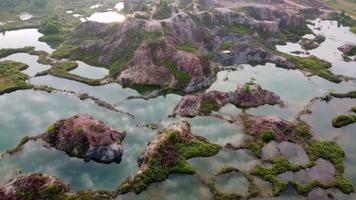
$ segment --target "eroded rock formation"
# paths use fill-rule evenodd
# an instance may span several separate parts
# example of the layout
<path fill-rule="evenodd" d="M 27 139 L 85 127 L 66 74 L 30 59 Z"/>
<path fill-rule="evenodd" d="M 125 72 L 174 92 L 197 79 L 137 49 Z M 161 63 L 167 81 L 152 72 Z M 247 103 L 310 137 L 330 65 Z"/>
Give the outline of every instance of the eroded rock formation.
<path fill-rule="evenodd" d="M 54 198 L 59 198 L 63 194 L 69 192 L 69 186 L 61 181 L 55 177 L 49 176 L 39 173 L 33 173 L 21 176 L 12 181 L 11 181 L 3 186 L 0 186 L 0 200 L 20 200 L 24 199 L 31 200 L 45 199 Z"/>
<path fill-rule="evenodd" d="M 200 115 L 207 115 L 214 111 L 218 111 L 219 108 L 229 103 L 233 104 L 238 107 L 247 108 L 256 107 L 267 104 L 272 105 L 278 104 L 283 105 L 283 103 L 278 95 L 270 91 L 262 89 L 260 85 L 248 83 L 243 86 L 239 86 L 235 91 L 229 92 L 210 91 L 205 93 L 201 93 L 194 95 L 187 95 L 182 98 L 178 103 L 173 112 L 175 114 L 179 115 L 183 117 L 192 117 Z"/>
<path fill-rule="evenodd" d="M 68 119 L 60 120 L 50 126 L 47 132 L 43 136 L 43 140 L 47 142 L 52 147 L 65 152 L 70 156 L 82 158 L 86 161 L 92 160 L 101 163 L 111 163 L 113 162 L 120 163 L 123 153 L 123 149 L 121 143 L 125 136 L 125 132 L 119 132 L 107 125 L 102 121 L 96 120 L 87 114 L 78 114 Z"/>

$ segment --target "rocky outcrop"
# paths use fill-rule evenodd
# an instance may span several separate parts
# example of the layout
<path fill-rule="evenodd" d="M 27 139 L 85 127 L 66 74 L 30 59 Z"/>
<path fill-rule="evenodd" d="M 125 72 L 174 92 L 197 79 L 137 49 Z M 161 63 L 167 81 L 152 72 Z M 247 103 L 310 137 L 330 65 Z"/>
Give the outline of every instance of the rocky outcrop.
<path fill-rule="evenodd" d="M 121 143 L 125 136 L 125 132 L 119 132 L 107 125 L 102 121 L 96 120 L 87 114 L 78 114 L 68 119 L 60 120 L 49 127 L 47 132 L 43 136 L 43 140 L 56 149 L 65 152 L 69 155 L 74 157 L 83 158 L 86 162 L 90 160 L 101 163 L 111 163 L 113 162 L 120 163 L 123 153 L 123 149 Z"/>
<path fill-rule="evenodd" d="M 271 130 L 276 134 L 274 140 L 278 142 L 291 140 L 292 142 L 296 138 L 300 139 L 301 138 L 306 138 L 310 137 L 310 130 L 308 125 L 302 122 L 297 122 L 293 123 L 276 116 L 254 116 L 252 117 L 243 118 L 246 130 L 245 131 L 246 133 L 251 134 L 255 136 L 259 136 L 263 131 L 267 130 Z"/>
<path fill-rule="evenodd" d="M 94 22 L 84 22 L 78 27 L 70 41 L 65 42 L 54 54 L 60 57 L 70 57 L 77 60 L 83 60 L 94 65 L 103 65 L 110 68 L 110 74 L 121 84 L 128 87 L 141 85 L 152 86 L 183 91 L 187 93 L 195 92 L 212 84 L 216 78 L 211 62 L 214 57 L 210 55 L 217 55 L 217 60 L 223 64 L 262 64 L 266 62 L 272 62 L 289 69 L 294 69 L 295 66 L 281 55 L 278 55 L 268 47 L 277 43 L 291 38 L 299 40 L 301 35 L 308 30 L 305 19 L 301 13 L 301 9 L 309 9 L 309 6 L 298 6 L 280 1 L 264 1 L 264 5 L 242 4 L 248 6 L 242 6 L 238 2 L 238 8 L 232 9 L 230 3 L 214 1 L 204 1 L 209 7 L 214 6 L 215 10 L 207 9 L 199 10 L 193 1 L 193 11 L 188 12 L 183 8 L 177 8 L 175 2 L 168 2 L 169 6 L 173 11 L 168 17 L 157 19 L 149 16 L 140 18 L 133 15 L 127 16 L 126 20 L 120 24 L 102 24 Z M 233 44 L 229 54 L 221 52 L 220 46 L 223 42 Z M 143 4 L 141 0 L 125 2 L 125 7 L 139 7 Z M 269 2 L 274 5 L 268 6 Z M 279 9 L 285 7 L 289 9 Z"/>
<path fill-rule="evenodd" d="M 173 112 L 174 114 L 179 115 L 183 117 L 192 117 L 202 115 L 209 115 L 211 112 L 216 111 L 221 107 L 229 103 L 233 104 L 238 107 L 247 108 L 256 107 L 267 104 L 272 105 L 278 104 L 282 105 L 283 103 L 278 95 L 270 91 L 264 90 L 258 85 L 248 83 L 243 86 L 239 86 L 236 90 L 232 92 L 228 92 L 210 91 L 206 93 L 201 93 L 194 95 L 187 95 L 182 98 L 178 103 Z"/>
<path fill-rule="evenodd" d="M 338 47 L 338 51 L 339 50 L 345 54 L 345 55 L 352 56 L 356 55 L 356 45 L 350 44 L 345 44 L 345 45 Z"/>
<path fill-rule="evenodd" d="M 247 42 L 239 42 L 233 46 L 228 54 L 224 53 L 219 53 L 218 56 L 219 62 L 223 64 L 224 65 L 243 64 L 248 63 L 252 65 L 261 64 L 263 64 L 267 62 L 271 62 L 276 64 L 278 66 L 283 66 L 283 68 L 291 69 L 295 69 L 295 65 L 287 59 L 283 57 L 276 55 L 275 55 L 261 47 L 257 47 Z"/>
<path fill-rule="evenodd" d="M 139 166 L 141 171 L 143 171 L 148 168 L 149 164 L 149 161 L 152 156 L 158 152 L 161 147 L 161 145 L 165 145 L 168 142 L 170 134 L 159 134 L 154 140 L 150 142 L 148 146 L 145 149 L 139 156 L 137 159 L 138 166 Z M 165 130 L 168 130 L 172 132 L 176 132 L 177 140 L 181 139 L 189 140 L 193 140 L 197 137 L 193 135 L 190 130 L 190 125 L 185 121 L 181 121 L 181 122 L 173 124 L 172 124 Z"/>
<path fill-rule="evenodd" d="M 119 187 L 118 192 L 121 193 L 134 192 L 139 193 L 146 189 L 149 184 L 165 180 L 171 173 L 188 174 L 194 174 L 194 170 L 189 165 L 186 160 L 195 157 L 208 157 L 217 154 L 221 148 L 220 146 L 209 142 L 204 138 L 191 133 L 190 125 L 185 121 L 180 121 L 180 122 L 172 124 L 166 129 L 160 132 L 154 140 L 149 143 L 145 149 L 139 156 L 137 160 L 139 169 L 133 176 L 128 177 L 126 181 Z"/>
<path fill-rule="evenodd" d="M 69 186 L 61 181 L 55 177 L 49 176 L 39 173 L 33 173 L 21 176 L 3 186 L 0 186 L 0 200 L 20 200 L 24 199 L 29 200 L 34 200 L 45 199 L 58 198 L 65 193 L 69 192 Z"/>

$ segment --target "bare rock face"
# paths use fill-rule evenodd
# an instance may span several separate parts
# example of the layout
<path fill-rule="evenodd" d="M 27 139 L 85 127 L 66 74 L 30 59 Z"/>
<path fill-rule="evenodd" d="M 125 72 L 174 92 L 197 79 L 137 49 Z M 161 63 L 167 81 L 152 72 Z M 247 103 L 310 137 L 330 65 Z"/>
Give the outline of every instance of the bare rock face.
<path fill-rule="evenodd" d="M 65 193 L 69 192 L 69 186 L 61 181 L 55 177 L 49 176 L 39 173 L 33 173 L 21 176 L 3 186 L 0 186 L 0 200 L 20 200 L 24 199 L 28 200 L 49 199 L 54 197 L 58 197 Z"/>
<path fill-rule="evenodd" d="M 244 86 L 239 86 L 235 91 L 231 92 L 225 92 L 211 91 L 206 93 L 202 93 L 195 95 L 187 95 L 182 98 L 178 103 L 173 112 L 175 114 L 179 115 L 183 117 L 192 117 L 202 115 L 207 115 L 214 111 L 218 111 L 219 108 L 229 103 L 233 104 L 238 107 L 248 108 L 261 106 L 266 104 L 273 105 L 278 104 L 282 105 L 283 103 L 278 95 L 270 91 L 262 89 L 259 85 L 251 84 L 248 83 Z"/>
<path fill-rule="evenodd" d="M 338 46 L 338 50 L 339 50 L 345 54 L 349 54 L 349 53 L 352 49 L 356 48 L 356 45 L 350 44 L 346 44 L 344 45 L 343 45 L 339 47 Z"/>
<path fill-rule="evenodd" d="M 125 132 L 119 132 L 107 125 L 102 121 L 96 120 L 87 114 L 78 114 L 68 119 L 57 121 L 54 125 L 50 126 L 46 134 L 44 134 L 43 139 L 45 141 L 52 147 L 65 152 L 71 156 L 82 158 L 86 161 L 92 160 L 101 163 L 111 163 L 113 162 L 120 163 L 123 152 L 123 149 L 121 143 L 125 136 Z"/>

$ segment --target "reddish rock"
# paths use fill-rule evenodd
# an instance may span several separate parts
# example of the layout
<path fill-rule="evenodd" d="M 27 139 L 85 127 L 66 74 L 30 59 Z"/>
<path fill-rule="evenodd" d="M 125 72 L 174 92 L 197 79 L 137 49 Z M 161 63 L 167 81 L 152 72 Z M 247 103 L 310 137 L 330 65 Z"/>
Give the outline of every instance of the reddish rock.
<path fill-rule="evenodd" d="M 179 115 L 183 117 L 191 117 L 210 114 L 210 111 L 217 111 L 221 107 L 229 103 L 233 104 L 238 107 L 248 108 L 261 106 L 266 104 L 273 105 L 278 104 L 283 105 L 283 103 L 278 95 L 270 91 L 264 90 L 259 85 L 249 84 L 249 83 L 244 86 L 239 86 L 236 90 L 232 92 L 228 92 L 210 91 L 206 93 L 201 93 L 194 95 L 187 95 L 182 98 L 178 103 L 173 112 L 175 114 Z M 210 101 L 208 105 L 204 105 L 204 100 Z M 206 110 L 209 109 L 215 109 L 217 110 Z"/>
<path fill-rule="evenodd" d="M 57 197 L 65 193 L 69 192 L 69 186 L 61 181 L 55 177 L 49 176 L 39 173 L 33 173 L 21 176 L 10 182 L 1 187 L 0 188 L 0 199 L 3 200 L 24 200 L 22 199 L 31 200 L 48 199 L 52 197 Z"/>
<path fill-rule="evenodd" d="M 84 158 L 85 162 L 91 160 L 102 163 L 109 163 L 113 162 L 120 163 L 123 151 L 121 143 L 125 136 L 125 132 L 119 132 L 107 125 L 102 121 L 96 120 L 87 114 L 78 114 L 68 119 L 57 121 L 42 138 L 51 146 L 59 150 L 64 151 L 69 155 L 80 158 Z"/>

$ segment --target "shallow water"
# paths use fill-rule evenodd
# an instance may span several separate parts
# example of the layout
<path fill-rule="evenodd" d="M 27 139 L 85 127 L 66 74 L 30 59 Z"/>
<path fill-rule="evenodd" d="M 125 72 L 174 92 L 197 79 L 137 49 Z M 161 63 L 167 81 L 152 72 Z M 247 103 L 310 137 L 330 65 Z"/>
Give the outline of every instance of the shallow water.
<path fill-rule="evenodd" d="M 44 71 L 52 67 L 48 65 L 44 65 L 37 62 L 38 58 L 38 56 L 32 55 L 30 55 L 26 53 L 16 53 L 18 54 L 13 54 L 7 57 L 0 59 L 0 61 L 7 60 L 12 60 L 24 63 L 28 65 L 30 67 L 25 70 L 21 71 L 31 77 L 32 75 L 33 77 L 36 73 Z"/>
<path fill-rule="evenodd" d="M 92 66 L 80 61 L 77 61 L 78 65 L 78 67 L 70 72 L 71 74 L 75 74 L 86 78 L 95 79 L 99 79 L 103 78 L 109 74 L 109 70 L 108 70 L 104 68 L 96 67 Z"/>
<path fill-rule="evenodd" d="M 137 92 L 114 83 L 95 87 L 73 81 L 51 76 L 30 78 L 30 83 L 37 85 L 45 85 L 92 95 L 113 104 L 117 109 L 129 112 L 135 115 L 134 119 L 98 106 L 89 100 L 81 101 L 76 97 L 69 95 L 26 90 L 0 96 L 0 152 L 15 146 L 25 136 L 32 136 L 46 131 L 48 125 L 60 119 L 69 117 L 78 113 L 88 113 L 119 130 L 126 130 L 128 134 L 123 142 L 124 146 L 123 161 L 119 164 L 104 165 L 93 162 L 85 163 L 79 159 L 69 157 L 62 152 L 51 149 L 46 149 L 40 141 L 28 143 L 23 151 L 11 157 L 6 157 L 0 160 L 0 181 L 4 182 L 12 178 L 19 172 L 42 172 L 56 176 L 69 183 L 74 190 L 86 188 L 112 189 L 127 177 L 135 172 L 137 168 L 136 158 L 158 131 L 142 127 L 147 123 L 157 123 L 160 129 L 176 121 L 184 119 L 191 123 L 192 133 L 208 138 L 211 142 L 223 145 L 230 143 L 237 145 L 244 141 L 244 136 L 241 124 L 230 124 L 222 120 L 211 117 L 198 117 L 191 119 L 169 117 L 181 96 L 172 94 L 148 100 L 137 99 L 127 100 L 128 96 L 138 96 Z M 345 92 L 356 88 L 356 82 L 333 83 L 318 77 L 306 78 L 301 72 L 278 68 L 269 63 L 263 66 L 242 65 L 235 71 L 225 71 L 219 72 L 217 81 L 208 90 L 234 91 L 237 86 L 246 83 L 253 76 L 262 87 L 278 94 L 286 104 L 283 108 L 269 105 L 246 110 L 247 112 L 256 115 L 274 114 L 292 121 L 296 113 L 314 97 L 322 95 L 332 89 L 338 92 Z M 353 141 L 356 141 L 355 124 L 337 130 L 331 126 L 331 120 L 335 115 L 345 113 L 356 104 L 356 100 L 344 99 L 333 99 L 329 104 L 317 101 L 312 108 L 312 115 L 305 115 L 301 118 L 311 125 L 316 139 L 327 140 L 334 139 L 342 146 L 346 153 L 345 166 L 345 174 L 356 185 L 356 172 L 354 168 L 356 164 L 356 148 Z M 209 190 L 196 176 L 182 175 L 172 175 L 165 181 L 150 185 L 148 189 L 139 195 L 128 194 L 117 199 L 157 199 L 178 200 L 213 199 Z M 223 148 L 218 154 L 209 158 L 195 158 L 188 161 L 201 177 L 209 179 L 225 167 L 235 167 L 246 173 L 261 162 L 248 150 L 235 150 Z M 346 34 L 344 39 L 326 31 L 327 40 L 314 52 L 310 52 L 328 60 L 333 64 L 332 70 L 340 74 L 349 73 L 354 76 L 355 70 L 349 71 L 348 64 L 343 63 L 340 53 L 334 50 L 340 44 L 348 41 L 350 36 L 346 29 L 338 28 Z M 53 51 L 47 44 L 37 41 L 41 35 L 35 28 L 16 31 L 9 31 L 0 36 L 0 48 L 17 48 L 27 46 L 35 46 L 37 50 Z M 285 178 L 299 181 L 314 179 L 327 180 L 333 172 L 329 163 L 318 160 L 317 167 L 294 174 L 284 174 Z M 217 184 L 220 190 L 246 194 L 248 184 L 244 176 L 225 176 L 218 180 Z M 307 164 L 307 155 L 296 145 L 286 143 L 278 148 L 278 153 L 285 155 L 295 164 Z M 30 64 L 30 68 L 23 72 L 31 76 L 50 67 L 36 63 L 37 57 L 26 54 L 15 54 L 5 58 Z M 79 67 L 70 73 L 90 78 L 101 78 L 108 74 L 106 69 L 93 67 L 79 62 Z M 330 192 L 338 199 L 351 199 L 356 197 L 345 195 L 336 189 L 324 190 L 317 188 L 309 195 L 312 199 L 322 198 Z M 125 17 L 115 12 L 105 12 L 92 15 L 92 20 L 101 20 L 106 23 Z M 255 177 L 255 181 L 263 196 L 271 196 L 271 184 Z M 272 199 L 306 199 L 296 194 L 294 189 L 289 187 L 281 196 Z M 230 104 L 220 108 L 220 112 L 236 116 L 243 111 Z M 335 30 L 333 23 L 322 26 L 331 26 L 330 30 Z M 120 10 L 123 3 L 119 3 L 115 9 Z M 326 48 L 333 49 L 326 53 Z M 223 80 L 228 76 L 228 81 Z M 293 47 L 295 51 L 299 47 Z"/>
<path fill-rule="evenodd" d="M 212 195 L 207 187 L 203 185 L 196 177 L 187 175 L 171 175 L 168 179 L 160 183 L 153 184 L 145 191 L 138 195 L 131 193 L 123 196 L 119 196 L 116 200 L 155 200 L 159 199 L 172 200 L 194 200 L 198 199 L 211 200 L 213 199 Z"/>
<path fill-rule="evenodd" d="M 247 112 L 255 115 L 277 115 L 287 120 L 293 120 L 296 114 L 314 97 L 321 96 L 326 93 L 331 89 L 340 92 L 346 92 L 356 88 L 356 81 L 350 81 L 337 84 L 331 82 L 316 76 L 308 78 L 303 75 L 300 71 L 294 70 L 289 70 L 278 68 L 273 64 L 268 63 L 264 66 L 260 65 L 253 67 L 250 65 L 239 65 L 235 71 L 222 71 L 218 73 L 217 80 L 208 90 L 228 91 L 232 91 L 236 89 L 238 85 L 242 85 L 250 81 L 251 78 L 255 78 L 257 83 L 261 85 L 263 88 L 274 92 L 281 97 L 285 104 L 284 107 L 266 105 L 261 107 L 249 109 Z M 232 114 L 233 114 L 231 109 L 225 109 Z M 238 115 L 239 109 L 235 109 Z M 228 80 L 224 81 L 227 76 Z"/>
<path fill-rule="evenodd" d="M 356 140 L 356 136 L 355 132 L 356 128 L 356 123 L 340 128 L 336 128 L 332 127 L 332 119 L 336 116 L 342 114 L 351 114 L 350 110 L 352 106 L 356 105 L 356 99 L 341 99 L 333 98 L 329 103 L 318 101 L 311 107 L 312 114 L 308 115 L 303 115 L 301 118 L 309 124 L 310 124 L 313 131 L 314 137 L 319 140 L 335 140 L 342 148 L 345 152 L 345 175 L 350 178 L 353 184 L 356 184 L 356 173 L 355 169 L 356 161 L 356 156 L 354 152 L 356 152 L 356 147 L 353 142 Z"/>
<path fill-rule="evenodd" d="M 314 55 L 322 59 L 329 61 L 332 65 L 331 71 L 338 74 L 349 76 L 356 77 L 356 71 L 354 68 L 356 62 L 347 62 L 343 61 L 342 56 L 342 52 L 337 49 L 339 47 L 345 44 L 356 44 L 356 34 L 352 33 L 349 27 L 339 26 L 336 21 L 322 20 L 318 19 L 311 22 L 316 25 L 308 25 L 315 35 L 319 35 L 320 34 L 326 37 L 326 39 L 318 48 L 307 51 L 312 55 Z M 276 46 L 278 50 L 283 52 L 290 53 L 296 50 L 301 50 L 301 46 L 297 43 L 289 43 L 283 46 L 279 45 Z M 300 56 L 305 56 L 304 54 Z"/>
<path fill-rule="evenodd" d="M 248 192 L 249 183 L 247 179 L 244 176 L 244 175 L 238 172 L 231 172 L 229 173 L 223 174 L 216 177 L 216 181 L 215 183 L 218 190 L 225 193 L 235 193 L 239 194 L 243 196 L 247 196 Z"/>
<path fill-rule="evenodd" d="M 243 172 L 247 172 L 251 170 L 255 166 L 260 163 L 255 157 L 249 150 L 235 150 L 223 148 L 216 156 L 205 158 L 195 158 L 188 160 L 189 164 L 201 175 L 206 178 L 212 177 L 216 174 L 221 170 L 228 167 L 234 167 L 238 169 Z"/>
<path fill-rule="evenodd" d="M 20 29 L 22 30 L 8 31 L 4 32 L 6 33 L 0 34 L 0 48 L 21 48 L 27 46 L 33 46 L 38 50 L 42 50 L 52 54 L 53 50 L 50 46 L 43 42 L 38 41 L 38 39 L 43 35 L 36 30 L 38 29 Z"/>
<path fill-rule="evenodd" d="M 106 23 L 121 22 L 125 20 L 125 16 L 113 11 L 110 11 L 106 12 L 97 12 L 91 15 L 90 17 L 86 18 L 86 20 L 91 21 L 99 22 L 104 23 Z"/>

